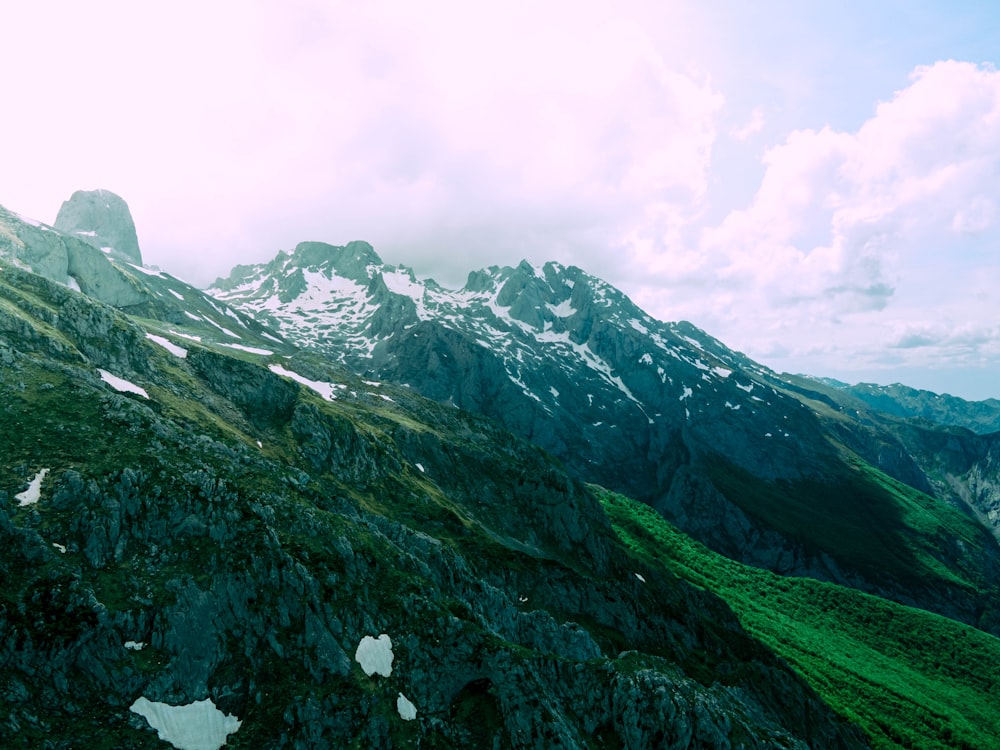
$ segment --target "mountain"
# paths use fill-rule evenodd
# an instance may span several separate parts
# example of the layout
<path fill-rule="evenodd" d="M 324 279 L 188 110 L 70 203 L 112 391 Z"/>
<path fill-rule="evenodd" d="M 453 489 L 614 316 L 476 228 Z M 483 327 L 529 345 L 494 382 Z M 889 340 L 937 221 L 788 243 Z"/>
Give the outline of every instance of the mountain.
<path fill-rule="evenodd" d="M 229 318 L 244 342 L 273 337 L 170 276 L 102 256 L 82 279 L 50 256 L 85 252 L 77 239 L 0 213 L 0 400 L 6 431 L 0 447 L 0 529 L 4 586 L 0 598 L 0 744 L 6 747 L 153 747 L 165 740 L 176 747 L 590 747 L 704 746 L 865 747 L 864 734 L 825 705 L 803 678 L 743 629 L 724 601 L 634 554 L 615 532 L 594 489 L 574 481 L 544 453 L 481 418 L 416 396 L 408 389 L 366 380 L 309 353 L 239 345 L 210 312 Z M 102 279 L 132 287 L 133 295 L 111 306 L 66 284 L 68 272 L 81 289 Z"/>
<path fill-rule="evenodd" d="M 473 272 L 462 290 L 447 290 L 403 267 L 385 264 L 366 242 L 339 247 L 311 242 L 262 265 L 238 267 L 207 291 L 215 297 L 269 323 L 289 339 L 371 377 L 409 386 L 426 397 L 485 415 L 556 456 L 572 475 L 642 500 L 708 546 L 735 559 L 785 574 L 814 576 L 934 611 L 1000 633 L 1000 614 L 995 606 L 1000 555 L 994 534 L 998 528 L 1000 439 L 897 420 L 817 381 L 780 375 L 729 348 L 688 322 L 657 322 L 612 286 L 574 267 L 521 265 Z"/>
<path fill-rule="evenodd" d="M 989 399 L 978 401 L 969 401 L 947 394 L 939 394 L 925 390 L 915 389 L 901 384 L 881 385 L 870 383 L 860 383 L 852 385 L 831 379 L 816 378 L 821 382 L 839 389 L 857 398 L 874 409 L 900 417 L 924 419 L 937 424 L 963 427 L 979 434 L 986 434 L 1000 431 L 1000 399 Z"/>
<path fill-rule="evenodd" d="M 732 748 L 991 747 L 1000 730 L 993 665 L 1000 659 L 1000 639 L 950 618 L 816 579 L 783 577 L 718 555 L 684 534 L 649 506 L 580 479 L 574 469 L 490 419 L 417 394 L 417 389 L 352 372 L 318 350 L 298 348 L 274 321 L 240 313 L 169 275 L 96 251 L 70 235 L 0 210 L 0 540 L 0 747 L 271 747 Z M 990 555 L 985 528 L 851 453 L 851 479 L 864 484 L 867 502 L 895 501 L 900 528 L 884 533 L 885 549 L 909 538 L 917 571 L 988 607 L 995 599 L 965 562 Z M 688 334 L 706 349 L 689 366 L 714 379 L 688 383 L 682 407 L 710 422 L 710 390 L 734 382 L 766 400 L 801 410 L 791 430 L 852 417 L 833 406 L 822 416 L 806 405 L 830 395 L 763 382 L 772 375 L 680 323 L 671 349 Z M 825 463 L 841 446 L 767 481 L 732 463 L 715 480 L 743 471 L 758 492 L 779 487 L 791 498 L 808 478 L 849 465 Z M 613 370 L 595 395 L 615 418 L 607 393 L 638 391 Z M 873 531 L 872 518 L 862 513 L 851 520 L 864 543 Z M 940 558 L 916 544 L 934 541 L 954 548 Z M 752 456 L 741 461 L 758 472 L 768 464 Z M 72 256 L 101 258 L 81 270 Z M 709 466 L 688 462 L 689 478 Z"/>
<path fill-rule="evenodd" d="M 93 191 L 78 191 L 62 204 L 55 221 L 54 228 L 78 238 L 115 258 L 142 266 L 142 260 L 135 225 L 126 202 L 119 196 L 107 190 L 98 189 Z"/>

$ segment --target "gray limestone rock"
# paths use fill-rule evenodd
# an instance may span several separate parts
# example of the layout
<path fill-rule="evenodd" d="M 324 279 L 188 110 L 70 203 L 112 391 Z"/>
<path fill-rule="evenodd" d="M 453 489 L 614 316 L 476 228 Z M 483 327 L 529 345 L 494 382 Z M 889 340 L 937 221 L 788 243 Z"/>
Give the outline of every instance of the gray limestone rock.
<path fill-rule="evenodd" d="M 77 191 L 61 206 L 54 224 L 56 229 L 77 237 L 90 245 L 103 251 L 112 257 L 142 266 L 142 260 L 135 227 L 128 205 L 121 197 L 109 191 L 99 189 L 91 191 Z"/>

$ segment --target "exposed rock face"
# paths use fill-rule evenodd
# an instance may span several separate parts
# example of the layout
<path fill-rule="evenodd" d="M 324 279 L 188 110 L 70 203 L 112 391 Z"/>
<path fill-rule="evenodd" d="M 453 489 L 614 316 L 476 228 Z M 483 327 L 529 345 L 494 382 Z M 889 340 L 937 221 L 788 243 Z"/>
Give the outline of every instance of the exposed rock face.
<path fill-rule="evenodd" d="M 722 599 L 644 564 L 618 540 L 592 490 L 573 481 L 549 456 L 478 417 L 345 374 L 344 396 L 326 401 L 260 363 L 191 345 L 185 358 L 164 355 L 128 316 L 6 262 L 0 270 L 0 400 L 5 423 L 17 427 L 0 441 L 2 476 L 33 476 L 35 467 L 49 469 L 38 498 L 25 507 L 11 501 L 22 484 L 0 483 L 0 747 L 151 747 L 157 734 L 179 747 L 215 747 L 236 727 L 230 746 L 278 748 L 366 747 L 647 748 L 866 748 L 866 737 L 824 705 L 802 678 L 744 630 Z M 149 387 L 149 400 L 109 391 L 93 372 L 104 365 Z M 333 369 L 297 355 L 281 361 L 312 379 L 335 378 Z M 380 634 L 374 666 L 357 648 Z"/>
<path fill-rule="evenodd" d="M 424 396 L 487 416 L 559 458 L 573 475 L 643 500 L 703 542 L 728 556 L 784 574 L 824 578 L 945 614 L 993 631 L 1000 623 L 993 615 L 983 620 L 978 595 L 956 597 L 946 582 L 888 574 L 885 566 L 868 564 L 852 545 L 835 542 L 813 498 L 818 494 L 830 499 L 832 519 L 850 515 L 834 497 L 869 497 L 868 524 L 891 537 L 878 543 L 901 560 L 915 543 L 941 563 L 980 581 L 993 581 L 991 571 L 1000 565 L 1000 547 L 973 528 L 976 553 L 951 554 L 954 538 L 942 543 L 921 531 L 919 543 L 895 533 L 894 509 L 901 500 L 893 492 L 861 483 L 848 453 L 923 493 L 975 510 L 992 527 L 1000 517 L 995 485 L 970 460 L 953 464 L 944 475 L 898 434 L 897 425 L 875 415 L 857 396 L 813 380 L 777 374 L 729 348 L 690 323 L 656 321 L 615 288 L 577 268 L 553 263 L 490 268 L 471 273 L 463 290 L 449 291 L 401 266 L 387 265 L 365 242 L 339 247 L 307 242 L 263 265 L 238 267 L 208 293 L 266 319 L 294 341 L 377 379 L 408 385 Z"/>
<path fill-rule="evenodd" d="M 135 227 L 128 205 L 121 197 L 109 191 L 99 189 L 91 191 L 77 191 L 61 206 L 54 224 L 55 228 L 79 238 L 88 244 L 118 259 L 138 265 L 143 265 Z"/>

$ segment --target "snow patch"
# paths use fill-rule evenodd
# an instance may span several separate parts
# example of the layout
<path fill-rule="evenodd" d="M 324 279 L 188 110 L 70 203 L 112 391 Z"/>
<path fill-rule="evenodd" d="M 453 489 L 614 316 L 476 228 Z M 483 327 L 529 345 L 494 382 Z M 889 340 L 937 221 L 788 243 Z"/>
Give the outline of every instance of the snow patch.
<path fill-rule="evenodd" d="M 161 278 L 165 278 L 160 272 L 159 270 L 150 269 L 145 267 L 133 264 L 127 264 L 134 270 L 138 271 L 146 275 Z M 106 250 L 110 251 L 111 247 Z"/>
<path fill-rule="evenodd" d="M 328 401 L 333 401 L 335 398 L 335 390 L 347 388 L 343 385 L 320 381 L 313 381 L 302 376 L 277 364 L 272 364 L 269 368 L 273 373 L 287 377 L 309 388 L 321 396 Z"/>
<path fill-rule="evenodd" d="M 356 650 L 355 659 L 361 666 L 366 675 L 371 676 L 376 673 L 384 677 L 390 677 L 392 670 L 392 663 L 394 658 L 390 636 L 383 633 L 376 639 L 370 636 L 363 636 Z"/>
<path fill-rule="evenodd" d="M 224 343 L 220 342 L 220 345 L 258 355 L 265 356 L 272 356 L 273 351 L 261 348 L 247 346 L 239 344 L 229 343 Z M 237 334 L 230 334 L 235 336 Z"/>
<path fill-rule="evenodd" d="M 419 463 L 415 463 L 416 468 L 422 473 L 425 473 L 425 469 L 422 464 L 418 462 Z"/>
<path fill-rule="evenodd" d="M 174 344 L 166 338 L 149 333 L 146 333 L 146 338 L 158 344 L 172 354 L 180 358 L 186 358 L 187 354 L 187 350 Z"/>
<path fill-rule="evenodd" d="M 140 642 L 129 640 L 124 643 L 124 648 L 128 650 L 140 651 L 145 648 L 147 644 L 144 642 Z"/>
<path fill-rule="evenodd" d="M 67 550 L 66 546 L 63 545 L 58 543 L 53 542 L 52 544 L 60 553 L 65 554 Z"/>
<path fill-rule="evenodd" d="M 692 396 L 693 392 L 691 388 L 687 386 L 683 386 L 682 394 L 679 398 L 680 401 L 683 401 Z"/>
<path fill-rule="evenodd" d="M 557 305 L 546 304 L 546 306 L 554 316 L 561 318 L 566 318 L 576 314 L 577 310 L 572 305 L 571 300 L 568 299 Z"/>
<path fill-rule="evenodd" d="M 102 380 L 110 385 L 111 387 L 120 392 L 133 393 L 149 399 L 148 393 L 141 387 L 131 382 L 116 376 L 103 369 L 99 369 L 98 371 Z"/>
<path fill-rule="evenodd" d="M 736 383 L 736 386 L 742 390 L 748 393 L 752 392 L 755 383 L 751 382 L 746 386 Z"/>
<path fill-rule="evenodd" d="M 182 301 L 184 301 L 184 297 L 178 292 L 172 289 L 168 289 L 168 291 L 178 299 Z"/>
<path fill-rule="evenodd" d="M 169 743 L 179 750 L 217 750 L 225 745 L 228 735 L 236 732 L 243 723 L 234 716 L 225 714 L 218 710 L 211 699 L 207 699 L 180 706 L 173 706 L 163 703 L 150 701 L 144 697 L 140 697 L 131 706 L 129 710 L 144 717 L 152 728 L 156 730 L 160 739 Z"/>
<path fill-rule="evenodd" d="M 416 719 L 417 713 L 415 705 L 401 693 L 399 693 L 397 699 L 397 710 L 402 720 L 411 721 Z"/>
<path fill-rule="evenodd" d="M 642 583 L 646 583 L 646 579 L 642 575 L 638 573 L 634 573 L 635 577 Z"/>
<path fill-rule="evenodd" d="M 717 366 L 711 369 L 713 372 L 723 378 L 727 378 L 734 372 L 730 369 L 719 366 Z"/>
<path fill-rule="evenodd" d="M 629 323 L 632 328 L 644 335 L 648 335 L 650 330 L 636 319 L 630 319 Z"/>
<path fill-rule="evenodd" d="M 50 469 L 44 467 L 34 477 L 26 490 L 14 496 L 20 507 L 30 505 L 35 503 L 39 500 L 41 484 Z"/>

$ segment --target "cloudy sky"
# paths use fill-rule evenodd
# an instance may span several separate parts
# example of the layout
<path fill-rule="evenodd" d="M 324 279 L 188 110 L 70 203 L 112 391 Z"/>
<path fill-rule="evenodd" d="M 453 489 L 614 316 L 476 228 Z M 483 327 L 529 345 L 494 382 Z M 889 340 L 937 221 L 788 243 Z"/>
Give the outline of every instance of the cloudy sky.
<path fill-rule="evenodd" d="M 1000 397 L 1000 75 L 1000 7 L 994 2 L 731 0 L 408 2 L 264 1 L 81 2 L 36 0 L 0 8 L 2 88 L 0 205 L 49 223 L 74 189 L 109 188 L 130 203 L 145 260 L 203 287 L 238 263 L 263 261 L 303 240 L 369 240 L 384 259 L 458 288 L 472 269 L 527 260 L 573 263 L 617 285 L 661 320 L 686 319 L 774 369 L 886 383 L 896 381 L 971 398 Z"/>

